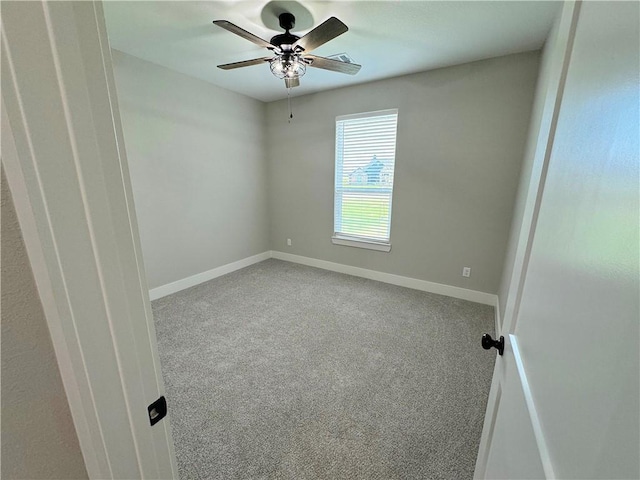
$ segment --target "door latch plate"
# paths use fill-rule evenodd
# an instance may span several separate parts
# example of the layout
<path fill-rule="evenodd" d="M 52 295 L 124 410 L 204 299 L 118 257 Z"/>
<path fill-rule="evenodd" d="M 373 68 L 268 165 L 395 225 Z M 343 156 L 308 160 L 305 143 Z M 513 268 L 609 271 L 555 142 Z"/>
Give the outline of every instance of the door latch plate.
<path fill-rule="evenodd" d="M 150 423 L 151 426 L 155 425 L 159 421 L 166 416 L 167 410 L 167 405 L 165 397 L 161 396 L 160 398 L 148 406 L 148 411 Z"/>

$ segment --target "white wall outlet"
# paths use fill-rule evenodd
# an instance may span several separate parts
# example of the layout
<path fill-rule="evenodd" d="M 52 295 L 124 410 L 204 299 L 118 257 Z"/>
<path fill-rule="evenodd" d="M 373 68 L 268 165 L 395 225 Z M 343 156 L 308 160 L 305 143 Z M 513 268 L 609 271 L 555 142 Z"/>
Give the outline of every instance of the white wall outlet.
<path fill-rule="evenodd" d="M 462 274 L 463 277 L 470 277 L 471 272 L 471 268 L 469 267 L 463 267 Z"/>
<path fill-rule="evenodd" d="M 287 245 L 290 246 L 292 245 L 292 240 L 289 238 L 287 238 Z"/>

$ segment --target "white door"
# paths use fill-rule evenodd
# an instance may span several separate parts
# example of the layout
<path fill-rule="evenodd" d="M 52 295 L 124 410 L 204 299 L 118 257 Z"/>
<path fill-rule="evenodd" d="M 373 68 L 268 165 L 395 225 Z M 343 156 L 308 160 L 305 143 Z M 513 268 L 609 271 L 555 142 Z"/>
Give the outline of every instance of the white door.
<path fill-rule="evenodd" d="M 513 293 L 517 297 L 511 317 L 504 318 L 505 354 L 497 361 L 488 413 L 476 476 L 480 478 L 601 478 L 640 478 L 639 235 L 640 95 L 640 2 L 585 2 L 580 5 L 564 85 L 538 213 L 524 261 L 524 274 Z"/>
<path fill-rule="evenodd" d="M 170 478 L 177 477 L 168 417 L 152 426 L 147 406 L 163 395 L 163 386 L 133 204 L 101 3 L 82 2 L 2 2 L 2 157 L 55 350 L 87 470 L 91 478 Z"/>

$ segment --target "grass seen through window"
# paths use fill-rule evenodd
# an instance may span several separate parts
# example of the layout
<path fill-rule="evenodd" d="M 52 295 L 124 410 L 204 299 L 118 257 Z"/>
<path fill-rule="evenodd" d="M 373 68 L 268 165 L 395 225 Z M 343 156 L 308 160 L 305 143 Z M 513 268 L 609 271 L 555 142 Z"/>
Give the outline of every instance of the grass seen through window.
<path fill-rule="evenodd" d="M 354 198 L 346 194 L 343 196 L 342 209 L 342 233 L 351 235 L 371 238 L 375 238 L 379 236 L 380 231 L 386 231 L 389 220 L 389 195 L 385 194 L 378 196 L 372 196 L 365 199 L 358 197 Z"/>

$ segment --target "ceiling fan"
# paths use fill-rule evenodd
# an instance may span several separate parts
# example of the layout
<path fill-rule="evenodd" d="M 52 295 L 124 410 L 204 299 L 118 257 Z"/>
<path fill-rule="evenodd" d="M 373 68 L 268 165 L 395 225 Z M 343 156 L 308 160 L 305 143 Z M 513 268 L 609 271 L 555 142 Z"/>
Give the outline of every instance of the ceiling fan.
<path fill-rule="evenodd" d="M 348 31 L 348 26 L 333 16 L 301 37 L 289 32 L 295 27 L 295 16 L 290 13 L 283 13 L 278 16 L 280 26 L 286 33 L 279 34 L 267 41 L 249 32 L 226 20 L 215 20 L 214 24 L 273 52 L 276 56 L 259 58 L 220 65 L 217 68 L 228 70 L 269 62 L 271 71 L 276 77 L 284 79 L 286 87 L 290 88 L 299 86 L 299 78 L 305 74 L 307 66 L 354 75 L 360 70 L 361 65 L 308 54 L 314 49 Z"/>

